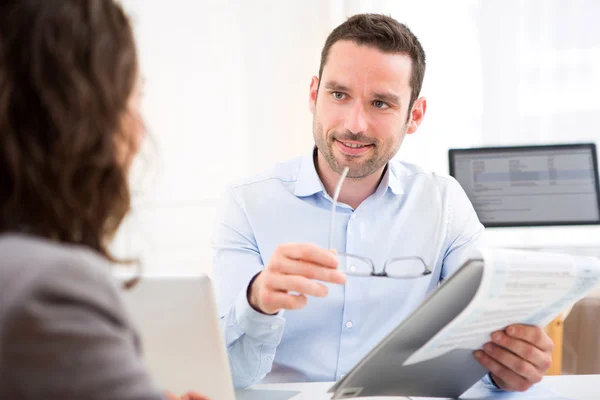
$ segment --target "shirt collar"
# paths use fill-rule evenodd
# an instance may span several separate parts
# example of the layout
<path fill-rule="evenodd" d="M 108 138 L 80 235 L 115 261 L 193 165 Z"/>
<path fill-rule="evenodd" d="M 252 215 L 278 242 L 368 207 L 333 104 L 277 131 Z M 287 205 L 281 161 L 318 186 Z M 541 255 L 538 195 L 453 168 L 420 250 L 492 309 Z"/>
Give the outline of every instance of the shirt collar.
<path fill-rule="evenodd" d="M 381 184 L 387 186 L 394 194 L 399 195 L 405 194 L 400 180 L 400 173 L 398 170 L 398 164 L 392 160 L 388 163 L 388 167 L 386 173 L 383 178 Z"/>
<path fill-rule="evenodd" d="M 307 156 L 302 159 L 302 164 L 298 173 L 294 195 L 298 197 L 304 197 L 313 195 L 320 192 L 325 192 L 324 188 L 316 170 L 314 160 L 316 149 L 315 149 L 310 156 Z"/>
<path fill-rule="evenodd" d="M 306 197 L 321 192 L 325 193 L 325 190 L 316 170 L 314 160 L 317 150 L 315 148 L 312 154 L 303 158 L 302 163 L 297 178 L 294 195 L 298 197 Z M 384 188 L 389 188 L 395 195 L 400 195 L 404 193 L 399 177 L 399 172 L 396 163 L 391 161 L 377 190 L 378 191 Z"/>

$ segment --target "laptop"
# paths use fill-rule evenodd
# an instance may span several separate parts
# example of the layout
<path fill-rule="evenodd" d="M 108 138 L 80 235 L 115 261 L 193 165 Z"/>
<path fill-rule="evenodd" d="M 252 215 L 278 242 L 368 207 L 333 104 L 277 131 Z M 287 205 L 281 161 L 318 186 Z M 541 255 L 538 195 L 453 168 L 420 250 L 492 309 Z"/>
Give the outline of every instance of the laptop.
<path fill-rule="evenodd" d="M 211 282 L 207 275 L 197 277 L 145 277 L 132 289 L 123 293 L 124 302 L 141 336 L 143 357 L 149 371 L 161 389 L 180 394 L 190 391 L 196 391 L 214 400 L 288 400 L 300 392 L 268 390 L 234 390 L 226 351 L 217 311 L 216 303 Z"/>

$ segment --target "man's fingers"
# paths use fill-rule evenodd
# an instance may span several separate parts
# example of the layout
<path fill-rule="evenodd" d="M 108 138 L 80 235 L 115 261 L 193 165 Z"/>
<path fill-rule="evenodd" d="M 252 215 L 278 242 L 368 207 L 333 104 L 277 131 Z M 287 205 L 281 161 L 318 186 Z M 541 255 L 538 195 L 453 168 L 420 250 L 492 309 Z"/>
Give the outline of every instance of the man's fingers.
<path fill-rule="evenodd" d="M 299 275 L 292 275 L 272 274 L 267 284 L 268 288 L 279 291 L 293 291 L 302 294 L 317 297 L 325 297 L 328 293 L 327 287 L 315 281 Z"/>
<path fill-rule="evenodd" d="M 251 305 L 259 311 L 268 314 L 273 314 L 282 309 L 299 309 L 304 307 L 307 302 L 306 295 L 318 297 L 325 297 L 328 292 L 327 286 L 317 282 L 321 281 L 339 284 L 345 283 L 346 278 L 344 273 L 337 270 L 338 261 L 336 253 L 309 243 L 294 243 L 281 245 L 276 249 L 265 269 L 253 282 L 248 291 L 249 295 L 248 299 Z"/>
<path fill-rule="evenodd" d="M 283 257 L 295 260 L 301 260 L 319 265 L 323 267 L 335 269 L 337 268 L 338 262 L 337 256 L 333 253 L 316 245 L 309 243 L 299 243 L 295 244 L 287 244 L 281 245 L 278 249 Z"/>
<path fill-rule="evenodd" d="M 516 324 L 507 327 L 504 332 L 509 336 L 529 343 L 543 351 L 551 352 L 554 348 L 554 344 L 551 339 L 543 330 L 543 329 L 536 326 L 524 325 L 520 324 Z"/>
<path fill-rule="evenodd" d="M 504 348 L 522 359 L 526 360 L 540 370 L 546 371 L 551 365 L 551 358 L 550 354 L 543 351 L 530 342 L 519 339 L 509 336 L 502 332 L 495 332 L 492 336 L 492 340 L 496 345 Z"/>
<path fill-rule="evenodd" d="M 261 304 L 268 306 L 268 310 L 275 309 L 273 310 L 286 309 L 291 310 L 304 308 L 307 302 L 307 297 L 301 294 L 297 295 L 289 294 L 285 292 L 269 290 L 266 290 L 260 294 L 261 298 Z"/>
<path fill-rule="evenodd" d="M 346 281 L 346 276 L 342 271 L 335 269 L 321 267 L 320 265 L 300 260 L 290 260 L 280 267 L 280 272 L 290 275 L 296 275 L 303 276 L 307 278 L 337 284 L 344 284 Z"/>
<path fill-rule="evenodd" d="M 533 384 L 526 379 L 512 371 L 508 368 L 498 362 L 481 350 L 479 350 L 474 353 L 475 358 L 488 370 L 492 373 L 495 379 L 502 389 L 514 391 L 526 391 Z"/>
<path fill-rule="evenodd" d="M 505 367 L 532 383 L 538 383 L 543 378 L 543 374 L 531 363 L 507 350 L 493 343 L 486 343 L 483 347 L 486 354 Z"/>

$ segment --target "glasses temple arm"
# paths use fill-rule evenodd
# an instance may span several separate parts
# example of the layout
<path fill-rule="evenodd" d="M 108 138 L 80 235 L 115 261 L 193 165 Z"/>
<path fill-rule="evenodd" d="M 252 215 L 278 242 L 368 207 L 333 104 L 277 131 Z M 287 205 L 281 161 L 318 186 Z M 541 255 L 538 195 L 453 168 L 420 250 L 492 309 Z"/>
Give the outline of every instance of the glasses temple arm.
<path fill-rule="evenodd" d="M 336 186 L 333 197 L 332 202 L 332 207 L 331 211 L 329 237 L 328 249 L 332 249 L 334 244 L 334 228 L 336 211 L 337 207 L 337 203 L 339 196 L 344 180 L 348 173 L 349 169 L 348 167 L 345 167 Z"/>

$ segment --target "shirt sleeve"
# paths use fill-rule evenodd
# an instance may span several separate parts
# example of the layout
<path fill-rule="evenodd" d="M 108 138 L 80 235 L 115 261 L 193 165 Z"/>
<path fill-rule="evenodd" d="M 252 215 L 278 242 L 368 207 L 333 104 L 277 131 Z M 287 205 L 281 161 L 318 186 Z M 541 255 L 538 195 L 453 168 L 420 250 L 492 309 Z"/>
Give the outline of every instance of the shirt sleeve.
<path fill-rule="evenodd" d="M 448 215 L 449 220 L 448 225 L 448 231 L 441 278 L 443 280 L 447 278 L 459 269 L 468 258 L 474 249 L 485 245 L 483 237 L 484 227 L 480 222 L 474 209 L 464 190 L 454 178 L 450 178 L 449 183 L 447 187 Z"/>
<path fill-rule="evenodd" d="M 252 308 L 248 301 L 247 292 L 250 282 L 263 268 L 263 263 L 251 225 L 240 201 L 236 198 L 234 189 L 230 188 L 225 193 L 220 214 L 216 222 L 213 237 L 213 258 L 215 288 L 221 324 L 225 339 L 234 384 L 235 388 L 244 388 L 262 380 L 271 370 L 277 347 L 282 339 L 285 322 L 282 311 L 276 315 L 265 315 Z"/>
<path fill-rule="evenodd" d="M 499 387 L 496 383 L 491 376 L 491 373 L 488 373 L 481 379 L 483 383 L 487 386 L 487 388 L 493 391 L 505 391 Z"/>

